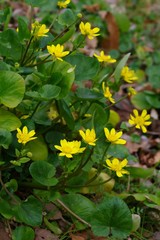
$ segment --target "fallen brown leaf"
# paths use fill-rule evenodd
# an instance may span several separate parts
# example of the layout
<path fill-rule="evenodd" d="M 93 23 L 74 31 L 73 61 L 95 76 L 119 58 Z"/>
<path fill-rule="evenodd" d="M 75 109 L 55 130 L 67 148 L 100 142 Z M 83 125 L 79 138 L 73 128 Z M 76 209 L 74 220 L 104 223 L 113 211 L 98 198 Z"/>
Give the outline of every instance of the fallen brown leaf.
<path fill-rule="evenodd" d="M 35 231 L 36 236 L 35 240 L 59 240 L 58 236 L 57 236 L 53 234 L 48 230 L 47 229 L 43 229 L 37 228 Z"/>
<path fill-rule="evenodd" d="M 118 26 L 112 13 L 108 12 L 107 12 L 104 17 L 104 19 L 106 22 L 109 35 L 108 37 L 103 39 L 102 42 L 102 48 L 107 50 L 108 51 L 114 49 L 118 49 L 119 45 L 119 35 L 120 35 Z"/>

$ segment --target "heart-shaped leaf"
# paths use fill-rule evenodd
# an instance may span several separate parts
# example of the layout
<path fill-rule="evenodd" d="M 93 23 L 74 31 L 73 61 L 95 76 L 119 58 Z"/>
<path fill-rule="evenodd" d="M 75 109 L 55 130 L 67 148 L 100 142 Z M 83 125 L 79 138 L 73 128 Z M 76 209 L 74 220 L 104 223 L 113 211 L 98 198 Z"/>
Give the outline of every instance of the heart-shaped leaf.
<path fill-rule="evenodd" d="M 14 72 L 10 71 L 0 71 L 0 103 L 10 108 L 14 108 L 15 107 L 22 101 L 24 94 L 25 90 L 25 86 L 24 79 L 18 74 Z"/>
<path fill-rule="evenodd" d="M 57 184 L 58 180 L 55 178 L 54 179 L 55 171 L 55 167 L 51 164 L 45 161 L 36 161 L 31 164 L 29 170 L 32 177 L 38 182 L 43 185 L 48 186 L 53 186 Z"/>
<path fill-rule="evenodd" d="M 0 109 L 0 128 L 10 131 L 14 131 L 15 130 L 21 126 L 21 121 L 12 113 L 1 108 Z"/>
<path fill-rule="evenodd" d="M 128 207 L 124 201 L 117 197 L 106 195 L 100 204 L 98 204 L 94 211 L 92 213 L 92 218 L 91 223 L 92 229 L 95 235 L 103 237 L 102 236 L 106 237 L 110 235 L 114 237 L 118 237 L 118 239 L 123 239 L 127 237 L 130 233 L 132 229 L 132 216 L 130 211 Z"/>
<path fill-rule="evenodd" d="M 34 231 L 31 227 L 25 226 L 18 226 L 13 232 L 12 236 L 12 240 L 23 240 L 21 239 L 26 240 L 34 240 L 35 235 Z"/>

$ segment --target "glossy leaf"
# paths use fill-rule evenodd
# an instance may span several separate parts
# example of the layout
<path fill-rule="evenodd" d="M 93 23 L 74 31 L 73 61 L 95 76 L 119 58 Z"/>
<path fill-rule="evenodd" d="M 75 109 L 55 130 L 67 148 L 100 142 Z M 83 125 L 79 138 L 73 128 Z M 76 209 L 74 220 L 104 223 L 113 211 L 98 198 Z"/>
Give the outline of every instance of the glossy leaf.
<path fill-rule="evenodd" d="M 14 213 L 15 216 L 17 220 L 28 225 L 33 226 L 39 226 L 41 224 L 42 220 L 42 206 L 40 202 L 34 197 L 33 196 L 29 196 L 26 200 L 17 205 L 13 207 Z"/>
<path fill-rule="evenodd" d="M 102 98 L 103 96 L 102 94 L 93 90 L 91 90 L 87 88 L 78 88 L 76 92 L 76 96 L 79 98 L 83 100 L 97 100 Z"/>
<path fill-rule="evenodd" d="M 7 130 L 3 129 L 0 128 L 0 146 L 1 146 L 6 149 L 8 149 L 9 146 L 12 141 L 12 137 L 11 133 Z"/>
<path fill-rule="evenodd" d="M 95 204 L 87 198 L 79 194 L 69 194 L 62 196 L 61 200 L 74 212 L 84 220 L 90 222 L 91 220 L 91 215 L 95 208 Z"/>
<path fill-rule="evenodd" d="M 81 54 L 74 54 L 76 55 L 71 55 L 66 57 L 66 60 L 75 67 L 75 79 L 76 81 L 87 80 L 93 78 L 97 73 L 99 69 L 99 62 L 94 58 L 89 57 Z"/>
<path fill-rule="evenodd" d="M 144 169 L 146 168 L 134 167 L 128 167 L 127 169 L 130 173 L 132 177 L 137 178 L 148 178 L 152 176 L 154 172 L 154 168 L 148 168 Z"/>
<path fill-rule="evenodd" d="M 14 30 L 12 29 L 8 29 L 0 33 L 0 55 L 7 57 L 12 58 L 16 61 L 18 61 L 20 59 L 21 55 L 21 47 L 22 47 L 20 43 L 20 38 L 19 40 L 18 33 Z"/>
<path fill-rule="evenodd" d="M 34 231 L 31 227 L 25 226 L 18 226 L 17 228 L 16 226 L 16 230 L 15 228 L 12 234 L 12 240 L 34 240 L 35 235 Z"/>
<path fill-rule="evenodd" d="M 21 121 L 12 113 L 8 111 L 1 108 L 0 109 L 0 128 L 3 129 L 10 131 L 14 131 L 15 130 L 21 126 Z"/>
<path fill-rule="evenodd" d="M 107 113 L 104 109 L 100 104 L 94 103 L 90 106 L 89 112 L 92 112 L 92 126 L 96 131 L 96 132 L 98 136 L 101 131 L 102 131 L 106 124 L 108 120 L 109 116 L 109 110 Z"/>
<path fill-rule="evenodd" d="M 75 19 L 76 21 L 76 17 L 75 15 L 71 9 L 66 9 L 60 14 L 59 14 L 58 18 L 58 22 L 59 24 L 68 26 L 73 23 L 74 23 Z"/>
<path fill-rule="evenodd" d="M 142 110 L 145 109 L 147 110 L 151 108 L 151 106 L 146 100 L 146 94 L 143 92 L 139 92 L 141 93 L 138 93 L 131 98 L 131 101 L 133 105 L 137 108 Z"/>
<path fill-rule="evenodd" d="M 56 61 L 56 62 L 49 64 L 46 68 L 46 74 L 49 75 L 47 74 L 51 75 L 50 81 L 47 83 L 50 84 L 56 85 L 61 88 L 61 92 L 59 94 L 58 99 L 61 99 L 65 97 L 68 93 L 69 92 L 75 77 L 74 71 L 74 67 L 70 64 L 64 61 Z M 59 76 L 58 78 L 56 77 Z"/>
<path fill-rule="evenodd" d="M 70 129 L 74 129 L 74 125 L 75 125 L 74 119 L 71 112 L 69 107 L 65 101 L 63 100 L 59 100 L 58 102 L 58 106 L 61 117 L 63 117 L 67 124 Z"/>
<path fill-rule="evenodd" d="M 47 101 L 54 99 L 56 99 L 58 96 L 61 90 L 60 87 L 49 84 L 45 84 L 47 85 L 44 85 L 40 88 L 38 92 L 36 91 L 32 91 L 34 92 L 30 91 L 26 92 L 26 95 L 35 99 L 40 100 L 38 101 L 42 100 Z"/>
<path fill-rule="evenodd" d="M 55 177 L 54 179 L 55 171 L 55 167 L 51 164 L 45 161 L 36 161 L 31 164 L 29 168 L 30 173 L 34 180 L 35 180 L 39 183 L 46 186 L 53 186 L 57 184 L 58 181 Z"/>
<path fill-rule="evenodd" d="M 91 224 L 93 232 L 96 236 L 102 236 L 106 237 L 110 235 L 114 237 L 118 237 L 119 239 L 123 239 L 127 237 L 131 231 L 132 227 L 132 216 L 128 207 L 124 201 L 117 197 L 106 195 L 100 204 L 96 204 L 98 205 L 92 213 L 92 217 Z"/>
<path fill-rule="evenodd" d="M 117 83 L 119 82 L 121 75 L 121 71 L 124 66 L 125 66 L 128 59 L 130 55 L 130 53 L 129 53 L 125 55 L 120 61 L 116 67 L 115 71 L 114 72 L 114 76 Z"/>
<path fill-rule="evenodd" d="M 24 94 L 25 90 L 25 86 L 24 79 L 18 74 L 14 72 L 8 71 L 0 71 L 0 103 L 10 108 L 14 108 L 15 107 L 22 101 Z"/>
<path fill-rule="evenodd" d="M 48 157 L 48 148 L 46 144 L 43 139 L 44 138 L 39 137 L 33 141 L 31 141 L 26 144 L 26 148 L 28 151 L 32 153 L 31 159 L 34 161 L 46 161 Z"/>
<path fill-rule="evenodd" d="M 9 219 L 14 215 L 14 211 L 13 213 L 10 203 L 4 199 L 0 197 L 0 213 L 4 218 Z"/>

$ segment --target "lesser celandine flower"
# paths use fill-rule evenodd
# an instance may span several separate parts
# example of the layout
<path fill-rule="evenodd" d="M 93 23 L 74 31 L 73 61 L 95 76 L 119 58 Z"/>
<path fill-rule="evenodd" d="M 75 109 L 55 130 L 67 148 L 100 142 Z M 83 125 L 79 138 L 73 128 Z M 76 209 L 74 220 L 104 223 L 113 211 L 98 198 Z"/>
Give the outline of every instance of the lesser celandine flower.
<path fill-rule="evenodd" d="M 151 121 L 147 121 L 150 119 L 150 114 L 147 114 L 147 110 L 143 110 L 140 116 L 138 112 L 135 108 L 133 111 L 134 117 L 131 113 L 130 115 L 129 124 L 132 125 L 136 125 L 134 126 L 138 129 L 141 129 L 143 133 L 147 132 L 146 126 L 149 126 L 151 123 Z"/>
<path fill-rule="evenodd" d="M 122 68 L 121 75 L 123 77 L 124 81 L 128 82 L 129 83 L 133 83 L 133 82 L 138 80 L 138 78 L 135 73 L 134 70 L 130 70 L 129 67 L 126 66 Z"/>
<path fill-rule="evenodd" d="M 49 32 L 49 29 L 47 29 L 45 24 L 40 24 L 40 23 L 36 21 L 37 22 L 33 23 L 31 27 L 32 27 L 31 30 L 32 35 L 36 38 L 43 37 L 44 36 L 48 36 L 45 34 Z"/>
<path fill-rule="evenodd" d="M 22 132 L 18 127 L 17 130 L 17 136 L 16 134 L 19 143 L 22 143 L 24 145 L 28 142 L 33 140 L 37 138 L 38 137 L 32 137 L 35 135 L 35 131 L 34 130 L 28 131 L 28 129 L 25 125 L 22 130 Z"/>
<path fill-rule="evenodd" d="M 115 158 L 114 157 L 112 161 L 108 159 L 106 160 L 106 164 L 107 164 L 109 169 L 116 172 L 116 174 L 118 177 L 122 177 L 124 173 L 125 174 L 129 174 L 129 173 L 128 171 L 123 169 L 127 164 L 128 163 L 127 159 L 123 159 L 121 162 L 119 159 Z"/>
<path fill-rule="evenodd" d="M 110 102 L 115 103 L 115 101 L 112 97 L 112 93 L 110 91 L 109 87 L 107 87 L 105 86 L 105 82 L 103 82 L 102 85 L 103 93 L 104 97 L 108 99 Z"/>
<path fill-rule="evenodd" d="M 67 158 L 71 158 L 73 157 L 73 153 L 74 154 L 82 153 L 85 149 L 85 147 L 81 148 L 80 149 L 81 143 L 81 141 L 68 141 L 65 139 L 60 141 L 61 146 L 55 145 L 54 147 L 62 152 L 58 154 L 60 155 L 58 156 L 66 156 Z"/>
<path fill-rule="evenodd" d="M 85 35 L 91 40 L 95 37 L 99 35 L 101 35 L 97 33 L 101 30 L 97 27 L 92 29 L 91 30 L 91 25 L 88 21 L 87 23 L 81 22 L 79 26 L 79 28 L 81 32 L 82 35 Z"/>
<path fill-rule="evenodd" d="M 100 55 L 94 54 L 94 55 L 98 60 L 99 62 L 114 63 L 116 62 L 116 59 L 114 59 L 109 55 L 105 55 L 103 50 L 102 52 L 101 50 Z"/>
<path fill-rule="evenodd" d="M 87 129 L 85 132 L 81 130 L 79 130 L 79 132 L 84 141 L 85 142 L 90 145 L 94 146 L 97 144 L 95 142 L 97 141 L 96 136 L 95 130 L 93 129 L 89 130 L 91 129 Z"/>
<path fill-rule="evenodd" d="M 137 93 L 137 92 L 134 88 L 130 87 L 128 89 L 128 95 L 131 96 L 138 94 Z"/>
<path fill-rule="evenodd" d="M 110 131 L 108 128 L 104 128 L 105 135 L 107 139 L 107 141 L 112 143 L 113 144 L 125 144 L 126 142 L 126 140 L 122 139 L 121 138 L 121 137 L 123 133 L 122 131 L 116 132 L 116 131 L 113 127 Z"/>
<path fill-rule="evenodd" d="M 53 120 L 59 116 L 59 114 L 56 108 L 56 106 L 52 105 L 54 106 L 51 106 L 48 112 L 48 118 L 51 120 Z"/>
<path fill-rule="evenodd" d="M 62 58 L 69 54 L 69 51 L 62 51 L 64 50 L 64 46 L 59 44 L 58 43 L 55 47 L 55 45 L 47 46 L 47 49 L 50 54 L 56 59 L 61 60 L 59 61 L 63 61 L 63 60 Z"/>
<path fill-rule="evenodd" d="M 58 1 L 57 6 L 61 8 L 66 8 L 67 6 L 71 1 L 72 0 L 64 0 L 66 1 L 61 0 L 63 1 Z"/>

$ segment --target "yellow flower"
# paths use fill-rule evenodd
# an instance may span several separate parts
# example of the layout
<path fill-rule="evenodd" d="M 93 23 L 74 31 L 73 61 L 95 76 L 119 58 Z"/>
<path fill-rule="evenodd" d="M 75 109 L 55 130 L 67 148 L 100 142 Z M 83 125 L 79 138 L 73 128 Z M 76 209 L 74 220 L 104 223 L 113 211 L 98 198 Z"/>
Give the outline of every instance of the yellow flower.
<path fill-rule="evenodd" d="M 102 84 L 103 94 L 105 98 L 109 99 L 110 102 L 115 103 L 115 101 L 112 97 L 112 93 L 110 92 L 109 87 L 106 87 L 104 81 Z"/>
<path fill-rule="evenodd" d="M 97 141 L 96 136 L 95 130 L 93 129 L 89 130 L 91 129 L 87 129 L 86 132 L 85 132 L 81 130 L 79 130 L 79 132 L 84 141 L 85 142 L 90 145 L 95 146 L 96 145 L 95 142 Z"/>
<path fill-rule="evenodd" d="M 63 60 L 62 58 L 69 54 L 69 51 L 62 51 L 64 50 L 64 46 L 59 44 L 58 43 L 55 47 L 55 45 L 47 46 L 47 49 L 50 54 L 55 58 L 61 61 L 63 61 Z"/>
<path fill-rule="evenodd" d="M 34 37 L 37 38 L 45 36 L 47 36 L 46 33 L 49 32 L 49 29 L 47 29 L 45 24 L 40 24 L 40 23 L 36 21 L 36 22 L 32 24 L 31 32 Z"/>
<path fill-rule="evenodd" d="M 100 62 L 114 63 L 116 62 L 116 59 L 111 58 L 111 56 L 109 55 L 105 55 L 103 50 L 102 52 L 101 50 L 100 55 L 94 54 L 94 55 L 98 60 Z"/>
<path fill-rule="evenodd" d="M 122 177 L 124 173 L 125 174 L 129 174 L 129 173 L 128 171 L 123 169 L 127 164 L 128 163 L 127 159 L 123 159 L 122 161 L 119 161 L 119 159 L 115 158 L 111 161 L 108 159 L 106 160 L 106 164 L 107 164 L 109 169 L 116 172 L 116 174 L 118 177 Z"/>
<path fill-rule="evenodd" d="M 87 37 L 91 40 L 95 37 L 99 35 L 101 34 L 97 34 L 100 30 L 98 27 L 91 29 L 91 24 L 88 22 L 84 24 L 84 22 L 81 22 L 79 26 L 79 28 L 81 32 L 82 35 L 87 35 Z"/>
<path fill-rule="evenodd" d="M 122 139 L 119 138 L 121 137 L 123 133 L 122 131 L 118 132 L 117 133 L 113 127 L 109 132 L 108 128 L 104 128 L 105 135 L 108 141 L 114 144 L 125 144 L 126 142 L 126 140 Z"/>
<path fill-rule="evenodd" d="M 71 155 L 81 153 L 85 150 L 85 146 L 84 148 L 80 148 L 81 144 L 81 141 L 68 141 L 65 139 L 60 141 L 61 146 L 55 145 L 54 147 L 62 152 L 58 154 L 60 155 L 58 156 L 66 156 L 68 158 L 72 158 L 73 156 Z"/>
<path fill-rule="evenodd" d="M 72 0 L 67 0 L 63 1 L 58 1 L 57 6 L 61 8 L 66 8 L 67 6 L 71 1 Z"/>
<path fill-rule="evenodd" d="M 137 92 L 134 88 L 130 87 L 128 89 L 128 94 L 129 96 L 134 95 L 138 94 L 137 93 Z"/>
<path fill-rule="evenodd" d="M 57 110 L 55 105 L 52 105 L 49 110 L 48 113 L 48 118 L 51 120 L 53 120 L 59 116 L 59 114 Z"/>
<path fill-rule="evenodd" d="M 28 129 L 25 125 L 22 130 L 22 132 L 18 127 L 17 130 L 17 136 L 16 134 L 19 143 L 21 143 L 25 145 L 26 143 L 37 138 L 38 137 L 32 137 L 35 135 L 35 131 L 33 130 L 29 132 L 28 133 Z"/>
<path fill-rule="evenodd" d="M 85 115 L 84 113 L 84 117 L 89 118 L 93 117 L 92 116 L 92 114 L 86 113 Z"/>
<path fill-rule="evenodd" d="M 148 115 L 146 110 L 143 110 L 140 116 L 138 112 L 136 109 L 133 110 L 134 116 L 131 114 L 130 115 L 129 124 L 132 125 L 136 125 L 134 126 L 138 129 L 141 129 L 143 133 L 147 132 L 146 126 L 149 126 L 151 123 L 151 121 L 147 121 L 150 119 L 150 115 L 149 113 Z"/>
<path fill-rule="evenodd" d="M 121 75 L 123 77 L 124 81 L 128 82 L 129 83 L 133 83 L 133 82 L 138 80 L 138 78 L 135 73 L 134 70 L 131 70 L 126 66 L 122 68 Z"/>

